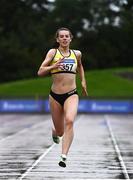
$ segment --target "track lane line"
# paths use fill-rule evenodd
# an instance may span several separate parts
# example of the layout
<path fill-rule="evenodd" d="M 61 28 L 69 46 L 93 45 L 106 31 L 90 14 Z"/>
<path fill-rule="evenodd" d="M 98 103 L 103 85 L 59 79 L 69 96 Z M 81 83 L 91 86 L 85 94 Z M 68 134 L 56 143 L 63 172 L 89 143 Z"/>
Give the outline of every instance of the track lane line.
<path fill-rule="evenodd" d="M 23 178 L 24 178 L 29 174 L 27 173 L 31 172 L 34 167 L 44 158 L 45 158 L 46 155 L 53 149 L 56 144 L 57 143 L 53 143 L 42 155 L 40 155 L 38 159 L 32 164 L 32 166 L 27 169 L 18 179 L 19 180 L 23 180 Z M 77 120 L 80 120 L 83 115 L 80 115 L 75 122 L 76 124 Z"/>
<path fill-rule="evenodd" d="M 111 126 L 110 122 L 107 115 L 104 115 L 104 118 L 108 129 L 110 134 L 111 138 L 112 141 L 116 152 L 119 160 L 120 165 L 122 169 L 122 173 L 124 174 L 125 179 L 131 180 L 130 179 L 130 178 L 128 174 L 127 169 L 122 157 L 118 144 L 115 137 L 112 129 Z"/>
<path fill-rule="evenodd" d="M 39 157 L 32 165 L 32 166 L 27 169 L 21 176 L 21 177 L 18 178 L 18 180 L 23 180 L 23 178 L 25 178 L 32 169 L 45 157 L 53 148 L 56 144 L 55 143 L 53 144 L 41 155 Z"/>

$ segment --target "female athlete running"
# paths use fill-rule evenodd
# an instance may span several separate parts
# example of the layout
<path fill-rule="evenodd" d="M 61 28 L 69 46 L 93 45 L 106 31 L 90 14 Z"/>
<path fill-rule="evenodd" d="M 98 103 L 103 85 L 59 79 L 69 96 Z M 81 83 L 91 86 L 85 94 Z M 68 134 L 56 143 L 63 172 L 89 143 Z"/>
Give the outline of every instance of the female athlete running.
<path fill-rule="evenodd" d="M 72 40 L 73 36 L 71 32 L 68 28 L 61 28 L 57 30 L 56 35 L 56 40 L 59 45 L 57 49 L 50 49 L 47 54 L 38 71 L 38 75 L 40 76 L 44 76 L 48 74 L 50 72 L 52 76 L 53 83 L 52 84 L 50 93 L 49 98 L 51 113 L 54 126 L 52 133 L 53 140 L 55 143 L 59 143 L 61 137 L 63 136 L 62 141 L 62 151 L 61 158 L 58 164 L 62 167 L 66 167 L 66 165 L 67 155 L 73 139 L 74 134 L 73 130 L 73 126 L 75 118 L 77 114 L 78 104 L 79 99 L 76 87 L 76 75 L 77 71 L 79 73 L 81 82 L 82 90 L 83 95 L 86 96 L 88 95 L 86 86 L 86 82 L 85 78 L 84 71 L 81 60 L 81 51 L 77 50 L 70 49 L 70 44 Z"/>

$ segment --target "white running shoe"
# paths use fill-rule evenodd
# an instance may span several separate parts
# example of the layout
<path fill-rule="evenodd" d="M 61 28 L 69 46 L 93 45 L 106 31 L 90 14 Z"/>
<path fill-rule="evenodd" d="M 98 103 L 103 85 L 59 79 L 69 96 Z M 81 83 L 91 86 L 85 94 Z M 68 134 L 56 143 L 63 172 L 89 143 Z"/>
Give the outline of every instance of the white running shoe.
<path fill-rule="evenodd" d="M 62 153 L 61 158 L 59 162 L 59 166 L 64 167 L 65 169 L 66 165 L 67 157 L 64 153 L 63 155 Z"/>
<path fill-rule="evenodd" d="M 61 143 L 60 142 L 60 137 L 55 135 L 52 135 L 53 141 L 57 144 Z"/>

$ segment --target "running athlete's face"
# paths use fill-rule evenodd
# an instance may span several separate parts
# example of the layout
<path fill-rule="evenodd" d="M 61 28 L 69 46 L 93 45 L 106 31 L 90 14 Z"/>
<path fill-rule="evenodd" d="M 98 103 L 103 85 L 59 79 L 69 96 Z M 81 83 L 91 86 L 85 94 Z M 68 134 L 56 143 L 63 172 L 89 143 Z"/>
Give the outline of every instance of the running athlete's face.
<path fill-rule="evenodd" d="M 62 46 L 65 47 L 69 46 L 69 45 L 71 41 L 71 39 L 69 31 L 63 30 L 61 30 L 61 32 L 60 30 L 57 38 L 57 42 Z"/>

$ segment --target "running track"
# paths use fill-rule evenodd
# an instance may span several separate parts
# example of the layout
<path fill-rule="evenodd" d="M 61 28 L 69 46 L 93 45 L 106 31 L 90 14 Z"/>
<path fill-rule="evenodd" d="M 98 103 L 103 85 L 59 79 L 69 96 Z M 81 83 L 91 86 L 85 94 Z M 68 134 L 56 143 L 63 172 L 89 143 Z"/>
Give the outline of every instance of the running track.
<path fill-rule="evenodd" d="M 133 179 L 133 115 L 105 115 L 103 114 L 87 115 L 82 114 L 77 116 L 74 127 L 75 133 L 75 137 L 69 153 L 68 160 L 66 169 L 58 166 L 58 162 L 61 150 L 61 145 L 57 145 L 52 142 L 51 135 L 51 128 L 52 124 L 50 115 L 39 115 L 35 114 L 31 115 L 23 114 L 1 114 L 0 117 L 0 180 L 71 180 L 108 179 Z"/>

